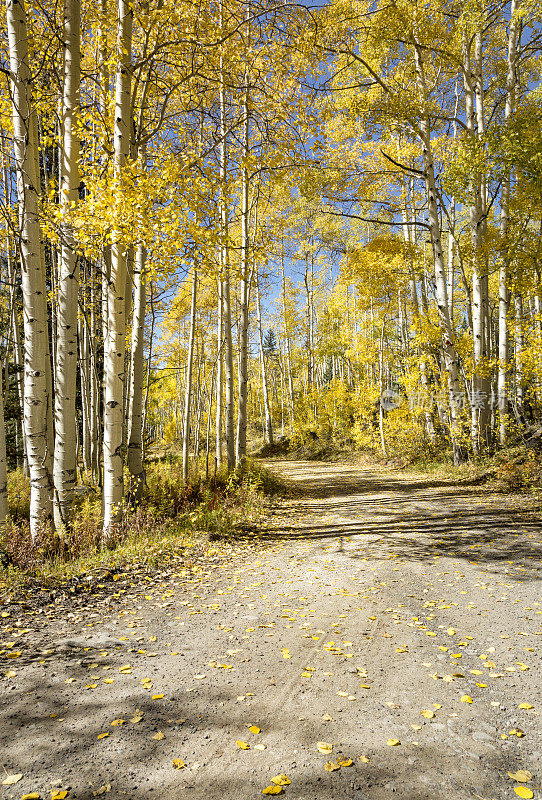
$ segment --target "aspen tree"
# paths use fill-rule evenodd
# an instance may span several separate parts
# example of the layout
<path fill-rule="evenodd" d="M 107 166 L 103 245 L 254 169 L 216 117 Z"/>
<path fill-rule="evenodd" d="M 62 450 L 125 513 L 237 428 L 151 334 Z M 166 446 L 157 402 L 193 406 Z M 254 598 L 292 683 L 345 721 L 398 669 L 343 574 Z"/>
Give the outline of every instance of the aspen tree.
<path fill-rule="evenodd" d="M 45 263 L 43 259 L 38 207 L 40 188 L 38 164 L 36 111 L 33 104 L 32 78 L 29 60 L 27 26 L 24 0 L 6 0 L 12 100 L 14 161 L 16 169 L 19 212 L 19 240 L 22 280 L 24 332 L 24 433 L 27 444 L 27 454 L 31 488 L 30 509 L 30 530 L 34 541 L 43 526 L 50 521 L 52 514 L 52 451 L 50 446 L 52 433 L 48 428 L 51 411 L 49 344 L 47 321 L 47 301 L 45 275 Z"/>
<path fill-rule="evenodd" d="M 7 467 L 6 444 L 5 430 L 4 411 L 4 395 L 2 375 L 0 373 L 0 534 L 2 534 L 8 511 L 7 482 Z"/>
<path fill-rule="evenodd" d="M 123 394 L 125 371 L 126 304 L 125 299 L 127 264 L 126 247 L 117 223 L 112 235 L 111 260 L 111 272 L 107 289 L 107 338 L 104 344 L 104 461 L 103 496 L 104 534 L 107 539 L 112 527 L 119 518 L 123 496 L 123 463 L 122 444 L 123 422 Z M 131 58 L 133 9 L 129 0 L 118 0 L 117 67 L 115 86 L 114 138 L 114 176 L 117 192 L 121 191 L 124 170 L 129 155 L 130 139 Z"/>
<path fill-rule="evenodd" d="M 190 411 L 192 396 L 193 370 L 195 337 L 197 304 L 197 296 L 198 274 L 196 262 L 194 260 L 192 283 L 190 313 L 190 327 L 187 358 L 186 381 L 185 389 L 183 425 L 182 460 L 182 468 L 183 482 L 186 486 L 188 482 L 189 451 L 190 431 Z M 193 258 L 196 259 L 196 253 Z"/>
<path fill-rule="evenodd" d="M 76 477 L 76 377 L 78 341 L 77 308 L 79 267 L 74 232 L 69 221 L 69 215 L 79 197 L 79 136 L 77 132 L 80 82 L 80 0 L 65 0 L 64 15 L 64 73 L 62 107 L 62 150 L 60 168 L 60 208 L 62 216 L 60 258 L 57 295 L 57 333 L 55 379 L 55 439 L 53 468 L 54 488 L 54 519 L 56 531 L 62 534 L 68 524 Z M 90 398 L 87 391 L 87 412 L 85 418 L 88 423 Z"/>

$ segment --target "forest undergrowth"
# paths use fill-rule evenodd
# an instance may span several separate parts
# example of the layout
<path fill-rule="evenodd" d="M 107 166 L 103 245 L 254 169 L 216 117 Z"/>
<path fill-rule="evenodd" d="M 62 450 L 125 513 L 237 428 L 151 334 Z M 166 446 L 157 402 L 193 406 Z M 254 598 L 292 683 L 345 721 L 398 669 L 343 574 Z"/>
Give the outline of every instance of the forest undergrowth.
<path fill-rule="evenodd" d="M 106 546 L 102 537 L 101 496 L 91 484 L 83 482 L 70 528 L 62 538 L 45 526 L 36 541 L 31 540 L 29 521 L 30 487 L 28 478 L 19 470 L 10 473 L 8 482 L 9 516 L 0 541 L 0 594 L 13 593 L 31 583 L 49 586 L 65 583 L 88 573 L 105 574 L 112 570 L 134 566 L 152 570 L 177 560 L 189 564 L 194 554 L 205 550 L 210 540 L 231 538 L 237 528 L 251 526 L 262 516 L 267 497 L 285 491 L 286 487 L 262 465 L 250 460 L 246 461 L 243 468 L 229 474 L 222 470 L 206 479 L 196 478 L 184 486 L 178 455 L 168 451 L 148 465 L 143 499 L 135 506 L 124 504 L 121 517 Z"/>

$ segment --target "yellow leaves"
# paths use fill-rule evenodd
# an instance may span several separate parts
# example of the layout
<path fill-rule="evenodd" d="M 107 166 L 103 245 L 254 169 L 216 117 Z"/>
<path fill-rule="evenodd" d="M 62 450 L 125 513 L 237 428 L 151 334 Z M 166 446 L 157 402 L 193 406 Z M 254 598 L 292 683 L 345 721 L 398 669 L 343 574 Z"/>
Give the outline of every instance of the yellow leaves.
<path fill-rule="evenodd" d="M 524 710 L 529 710 L 534 708 L 535 707 L 531 704 L 527 702 L 523 702 L 518 705 L 518 707 L 519 709 Z"/>
<path fill-rule="evenodd" d="M 153 694 L 151 699 L 154 700 L 156 700 L 163 699 L 165 695 L 162 693 L 158 694 Z"/>
<path fill-rule="evenodd" d="M 456 654 L 451 654 L 451 657 L 455 659 L 459 659 L 462 658 L 462 654 L 460 653 L 454 653 Z"/>
<path fill-rule="evenodd" d="M 15 677 L 17 674 L 18 673 L 14 670 L 7 670 L 5 674 L 5 677 L 10 678 Z"/>
<path fill-rule="evenodd" d="M 126 720 L 122 719 L 115 719 L 109 724 L 112 726 L 120 726 L 124 724 Z"/>
<path fill-rule="evenodd" d="M 51 790 L 51 800 L 64 800 L 64 798 L 66 798 L 68 794 L 68 790 Z"/>
<path fill-rule="evenodd" d="M 250 745 L 248 743 L 241 740 L 237 740 L 236 743 L 238 748 L 244 750 L 248 750 L 250 749 Z"/>
<path fill-rule="evenodd" d="M 330 761 L 329 761 L 324 764 L 324 770 L 328 772 L 332 772 L 340 769 L 340 765 L 337 763 Z"/>
<path fill-rule="evenodd" d="M 281 786 L 271 784 L 262 790 L 262 793 L 266 795 L 276 795 L 281 794 L 283 790 Z"/>
<path fill-rule="evenodd" d="M 291 784 L 291 780 L 283 773 L 283 774 L 278 775 L 270 779 L 272 783 L 278 786 L 285 786 Z"/>
<path fill-rule="evenodd" d="M 527 787 L 521 786 L 517 786 L 513 788 L 515 792 L 520 798 L 524 798 L 524 800 L 531 800 L 534 796 L 533 791 Z"/>
<path fill-rule="evenodd" d="M 448 628 L 446 631 L 448 634 L 452 636 L 455 635 L 456 632 L 454 628 Z"/>
<path fill-rule="evenodd" d="M 252 726 L 249 726 L 249 731 L 255 735 L 260 733 L 261 731 L 261 730 L 258 726 L 254 725 L 250 725 Z"/>
<path fill-rule="evenodd" d="M 363 763 L 370 763 L 370 759 L 366 756 L 363 755 L 358 757 L 358 760 Z"/>
<path fill-rule="evenodd" d="M 26 794 L 21 797 L 21 800 L 39 800 L 40 796 L 41 795 L 37 792 L 31 792 Z"/>
<path fill-rule="evenodd" d="M 434 711 L 433 711 L 429 709 L 425 709 L 427 710 L 423 710 L 420 712 L 423 717 L 427 719 L 433 719 L 435 715 Z"/>
<path fill-rule="evenodd" d="M 184 769 L 186 766 L 185 762 L 181 759 L 180 758 L 177 758 L 173 759 L 172 764 L 174 769 L 179 770 Z"/>
<path fill-rule="evenodd" d="M 472 704 L 473 702 L 472 698 L 470 696 L 465 694 L 460 698 L 460 701 L 465 703 Z"/>
<path fill-rule="evenodd" d="M 112 787 L 111 788 L 111 784 L 108 783 L 103 785 L 96 790 L 92 792 L 93 796 L 96 797 L 102 796 L 102 795 L 110 792 Z"/>
<path fill-rule="evenodd" d="M 143 688 L 147 690 L 150 690 L 153 686 L 152 682 L 150 678 L 145 678 L 141 680 L 141 681 Z"/>
<path fill-rule="evenodd" d="M 283 658 L 286 659 L 291 659 L 291 654 L 288 648 L 282 648 L 281 653 Z"/>
<path fill-rule="evenodd" d="M 127 664 L 128 665 L 124 665 L 119 668 L 119 672 L 122 674 L 130 674 L 132 673 L 132 669 L 131 665 Z"/>
<path fill-rule="evenodd" d="M 516 781 L 521 782 L 528 782 L 532 780 L 533 774 L 526 770 L 519 770 L 515 773 L 508 771 L 507 773 L 509 777 Z"/>
<path fill-rule="evenodd" d="M 395 738 L 391 738 L 387 740 L 387 745 L 391 747 L 400 745 L 400 740 Z"/>
<path fill-rule="evenodd" d="M 160 741 L 164 739 L 165 739 L 165 735 L 162 731 L 158 731 L 155 735 L 152 736 L 153 740 Z"/>
<path fill-rule="evenodd" d="M 21 773 L 14 774 L 8 775 L 2 780 L 2 785 L 7 786 L 11 786 L 15 784 L 23 778 L 23 774 Z"/>
<path fill-rule="evenodd" d="M 108 732 L 103 732 L 105 733 L 100 733 L 97 737 L 98 741 L 99 740 L 103 739 L 109 736 L 111 734 Z"/>
<path fill-rule="evenodd" d="M 408 650 L 407 646 L 400 646 L 396 648 L 395 652 L 399 654 L 408 652 Z"/>
<path fill-rule="evenodd" d="M 317 747 L 318 751 L 322 754 L 330 754 L 333 750 L 333 744 L 322 741 L 319 741 L 321 742 L 317 742 Z"/>
<path fill-rule="evenodd" d="M 129 721 L 134 724 L 138 723 L 143 719 L 143 715 L 140 711 L 139 708 L 130 719 Z"/>
<path fill-rule="evenodd" d="M 345 758 L 342 758 L 337 760 L 338 765 L 341 767 L 349 767 L 353 765 L 353 760 L 349 758 L 343 759 Z"/>

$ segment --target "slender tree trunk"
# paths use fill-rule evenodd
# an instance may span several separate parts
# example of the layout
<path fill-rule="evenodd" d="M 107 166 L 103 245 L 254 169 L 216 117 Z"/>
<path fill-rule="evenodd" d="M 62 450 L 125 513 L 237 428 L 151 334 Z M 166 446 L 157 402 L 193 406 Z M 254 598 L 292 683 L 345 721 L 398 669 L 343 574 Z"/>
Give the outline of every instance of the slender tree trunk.
<path fill-rule="evenodd" d="M 223 457 L 222 446 L 222 416 L 223 394 L 223 312 L 222 289 L 222 281 L 219 277 L 218 284 L 218 309 L 217 332 L 217 366 L 216 389 L 216 422 L 215 455 L 215 473 L 221 466 Z"/>
<path fill-rule="evenodd" d="M 50 445 L 52 432 L 48 430 L 51 411 L 51 394 L 49 389 L 50 361 L 47 316 L 47 295 L 38 210 L 40 187 L 39 171 L 37 167 L 37 135 L 36 112 L 33 106 L 24 0 L 6 0 L 7 22 L 11 75 L 12 105 L 14 134 L 13 139 L 18 192 L 24 328 L 24 422 L 31 487 L 30 512 L 31 537 L 35 540 L 42 526 L 50 521 L 52 514 L 52 451 Z"/>
<path fill-rule="evenodd" d="M 271 447 L 274 445 L 272 419 L 269 396 L 267 373 L 263 345 L 261 309 L 260 297 L 259 280 L 256 278 L 256 298 L 259 344 L 263 400 L 265 419 L 265 434 L 268 442 Z"/>
<path fill-rule="evenodd" d="M 132 500 L 137 501 L 141 499 L 145 483 L 145 469 L 143 455 L 143 391 L 145 367 L 144 356 L 144 342 L 146 295 L 146 264 L 147 252 L 144 243 L 139 243 L 136 248 L 134 264 L 134 297 L 132 319 L 131 352 L 130 357 L 131 363 L 128 405 L 127 464 L 130 475 L 130 496 Z"/>
<path fill-rule="evenodd" d="M 125 371 L 126 302 L 125 298 L 127 261 L 126 246 L 121 237 L 121 230 L 113 230 L 111 253 L 111 273 L 108 285 L 108 322 L 107 339 L 104 346 L 105 405 L 104 414 L 104 535 L 107 540 L 112 527 L 119 518 L 123 497 L 123 468 L 122 445 L 123 421 L 123 394 Z M 115 180 L 120 182 L 129 153 L 130 139 L 130 115 L 132 30 L 133 9 L 128 0 L 118 0 L 117 67 L 115 98 L 114 161 Z"/>
<path fill-rule="evenodd" d="M 196 327 L 197 293 L 198 274 L 196 263 L 194 263 L 192 285 L 190 319 L 190 327 L 187 360 L 187 367 L 184 406 L 182 461 L 183 482 L 186 486 L 188 482 L 189 456 L 190 428 L 190 413 L 192 397 L 192 379 L 194 355 L 195 333 Z"/>
<path fill-rule="evenodd" d="M 500 231 L 503 244 L 503 253 L 499 273 L 499 358 L 497 388 L 497 394 L 499 425 L 499 440 L 502 447 L 506 444 L 507 434 L 507 382 L 509 353 L 508 310 L 509 305 L 508 270 L 510 260 L 507 240 L 509 228 L 510 189 L 511 181 L 510 170 L 508 169 L 503 179 L 501 193 L 501 208 Z M 511 17 L 508 43 L 507 66 L 507 90 L 505 110 L 505 119 L 508 120 L 513 113 L 515 104 L 516 69 L 516 52 L 518 32 L 517 0 L 512 0 L 510 10 Z"/>
<path fill-rule="evenodd" d="M 6 444 L 5 432 L 4 409 L 4 394 L 2 376 L 0 371 L 0 534 L 3 534 L 3 528 L 5 524 L 8 511 L 7 484 L 7 467 Z"/>
<path fill-rule="evenodd" d="M 248 344 L 250 289 L 250 260 L 249 253 L 250 243 L 249 220 L 249 176 L 246 162 L 242 169 L 241 245 L 241 269 L 239 345 L 238 390 L 238 405 L 236 455 L 236 464 L 242 464 L 246 456 L 247 412 L 248 378 Z M 248 73 L 245 77 L 246 85 L 243 104 L 244 119 L 243 128 L 243 154 L 246 161 L 249 154 L 249 143 L 250 129 Z"/>

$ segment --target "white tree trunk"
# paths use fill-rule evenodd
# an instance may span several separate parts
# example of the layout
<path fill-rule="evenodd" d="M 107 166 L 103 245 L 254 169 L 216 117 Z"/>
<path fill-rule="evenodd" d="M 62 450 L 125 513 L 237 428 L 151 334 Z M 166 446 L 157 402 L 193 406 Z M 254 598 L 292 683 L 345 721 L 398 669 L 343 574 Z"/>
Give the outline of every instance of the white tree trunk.
<path fill-rule="evenodd" d="M 134 265 L 134 298 L 132 316 L 131 357 L 130 382 L 128 404 L 128 428 L 127 465 L 131 478 L 130 495 L 133 500 L 141 499 L 145 482 L 145 471 L 143 455 L 143 390 L 145 366 L 144 359 L 144 342 L 146 295 L 146 263 L 147 253 L 145 245 L 141 243 L 136 246 Z"/>
<path fill-rule="evenodd" d="M 274 445 L 272 419 L 269 396 L 268 382 L 264 351 L 263 346 L 263 339 L 259 280 L 257 277 L 256 282 L 256 298 L 259 345 L 261 371 L 263 399 L 265 419 L 265 425 L 264 427 L 265 435 L 270 446 Z"/>
<path fill-rule="evenodd" d="M 510 185 L 511 181 L 509 169 L 507 171 L 502 182 L 501 197 L 501 208 L 500 231 L 505 250 L 501 263 L 499 273 L 499 360 L 497 384 L 497 390 L 499 421 L 499 441 L 502 446 L 506 445 L 507 433 L 507 381 L 509 353 L 508 309 L 509 305 L 508 274 L 509 259 L 507 241 L 509 225 Z M 505 120 L 509 119 L 514 110 L 515 102 L 516 72 L 516 53 L 519 22 L 517 12 L 519 4 L 516 0 L 512 0 L 510 11 L 510 24 L 507 59 L 507 89 L 505 111 Z"/>
<path fill-rule="evenodd" d="M 250 283 L 250 254 L 249 207 L 249 178 L 248 169 L 245 164 L 242 169 L 241 245 L 241 276 L 240 299 L 239 352 L 238 387 L 238 406 L 236 456 L 237 463 L 241 464 L 246 457 L 247 411 L 248 387 L 248 345 L 249 323 Z M 248 77 L 245 77 L 246 85 L 243 108 L 244 113 L 243 140 L 244 158 L 249 156 L 249 139 L 250 133 Z"/>
<path fill-rule="evenodd" d="M 190 327 L 187 360 L 187 367 L 184 406 L 183 437 L 182 460 L 183 482 L 186 486 L 188 482 L 189 452 L 190 430 L 190 412 L 192 396 L 192 386 L 193 382 L 192 378 L 193 368 L 196 319 L 197 301 L 197 288 L 198 276 L 196 264 L 194 264 L 191 297 L 190 322 Z"/>
<path fill-rule="evenodd" d="M 68 218 L 72 207 L 77 203 L 79 195 L 79 163 L 80 144 L 76 129 L 79 106 L 80 78 L 80 0 L 65 0 L 64 15 L 64 71 L 60 176 L 61 243 L 57 301 L 57 331 L 55 377 L 55 437 L 53 471 L 54 487 L 54 519 L 56 531 L 61 535 L 68 525 L 76 477 L 76 397 L 77 345 L 78 259 L 75 249 L 75 239 L 73 230 Z M 84 420 L 88 423 L 88 405 L 90 399 L 87 392 L 87 413 Z"/>
<path fill-rule="evenodd" d="M 49 390 L 50 368 L 45 271 L 38 214 L 38 201 L 40 193 L 38 162 L 36 112 L 32 104 L 31 72 L 29 63 L 26 18 L 24 0 L 7 0 L 6 5 L 10 62 L 14 137 L 14 157 L 17 175 L 17 188 L 18 192 L 24 328 L 24 433 L 26 437 L 28 462 L 31 483 L 30 522 L 31 536 L 35 540 L 42 526 L 50 521 L 52 514 L 52 453 L 50 445 L 52 433 L 48 428 L 51 412 L 51 395 Z"/>
<path fill-rule="evenodd" d="M 104 377 L 105 383 L 104 432 L 103 525 L 105 539 L 119 517 L 123 498 L 123 460 L 122 453 L 124 373 L 125 369 L 126 303 L 125 297 L 127 264 L 126 249 L 119 230 L 114 230 L 112 236 L 111 259 L 111 272 L 107 289 L 107 338 L 104 344 Z M 117 64 L 115 95 L 114 158 L 115 179 L 120 181 L 129 154 L 130 138 L 131 59 L 133 10 L 128 0 L 118 0 Z"/>

